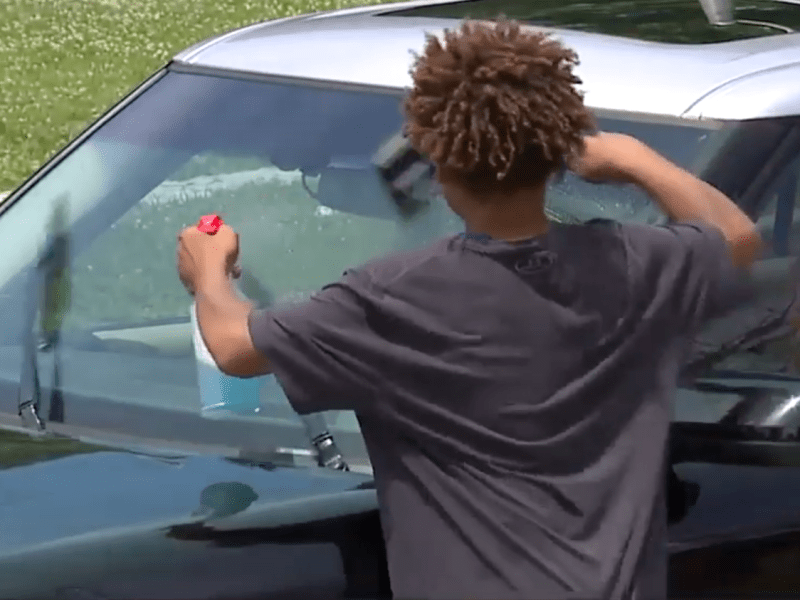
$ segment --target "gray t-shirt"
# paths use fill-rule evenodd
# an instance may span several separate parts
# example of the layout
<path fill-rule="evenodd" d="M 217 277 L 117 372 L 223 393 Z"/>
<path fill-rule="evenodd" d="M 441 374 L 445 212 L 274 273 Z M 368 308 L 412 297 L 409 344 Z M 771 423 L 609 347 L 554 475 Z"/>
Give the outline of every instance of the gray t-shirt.
<path fill-rule="evenodd" d="M 249 324 L 254 343 L 267 356 L 294 409 L 300 414 L 330 410 L 356 410 L 374 470 L 393 592 L 396 598 L 611 599 L 655 600 L 666 596 L 666 455 L 673 396 L 693 331 L 719 304 L 735 271 L 725 243 L 717 229 L 693 224 L 652 227 L 596 221 L 586 225 L 553 225 L 547 234 L 519 244 L 468 235 L 449 237 L 422 249 L 376 260 L 349 271 L 299 306 L 253 313 Z"/>

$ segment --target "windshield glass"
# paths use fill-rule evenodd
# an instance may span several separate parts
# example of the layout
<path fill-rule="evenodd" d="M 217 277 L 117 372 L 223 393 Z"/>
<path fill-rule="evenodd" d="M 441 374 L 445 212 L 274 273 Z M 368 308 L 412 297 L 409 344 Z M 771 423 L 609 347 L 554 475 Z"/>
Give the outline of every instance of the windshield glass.
<path fill-rule="evenodd" d="M 319 84 L 270 82 L 185 72 L 168 72 L 102 125 L 0 216 L 0 401 L 0 414 L 16 416 L 19 382 L 28 359 L 22 348 L 30 330 L 38 332 L 38 375 L 41 380 L 40 416 L 46 421 L 147 438 L 254 451 L 265 446 L 307 448 L 307 433 L 272 376 L 259 379 L 260 410 L 210 419 L 200 417 L 201 398 L 190 323 L 190 299 L 176 277 L 174 261 L 175 233 L 204 214 L 218 212 L 241 234 L 242 292 L 263 307 L 297 301 L 339 276 L 348 267 L 389 252 L 411 248 L 462 229 L 462 224 L 441 198 L 431 196 L 432 208 L 411 222 L 400 219 L 369 164 L 375 149 L 401 127 L 401 91 L 342 89 Z M 661 216 L 644 194 L 629 187 L 588 185 L 568 174 L 549 191 L 548 209 L 555 220 L 576 221 L 600 217 L 653 223 Z M 600 128 L 633 134 L 683 166 L 691 166 L 717 132 L 713 128 L 601 115 Z M 326 413 L 328 425 L 352 463 L 367 462 L 354 414 Z M 38 274 L 51 273 L 45 286 Z"/>

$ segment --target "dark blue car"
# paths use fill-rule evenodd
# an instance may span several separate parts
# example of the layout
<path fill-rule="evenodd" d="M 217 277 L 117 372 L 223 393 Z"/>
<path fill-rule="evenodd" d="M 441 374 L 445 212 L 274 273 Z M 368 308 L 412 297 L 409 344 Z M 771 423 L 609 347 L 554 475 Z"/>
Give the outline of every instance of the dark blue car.
<path fill-rule="evenodd" d="M 800 349 L 795 297 L 800 253 L 800 33 L 800 6 L 771 0 L 753 0 L 733 11 L 736 24 L 712 26 L 695 0 L 649 0 L 640 2 L 475 0 L 470 2 L 415 2 L 304 16 L 257 24 L 198 44 L 175 57 L 0 203 L 0 599 L 167 599 L 390 598 L 390 592 L 370 466 L 354 413 L 337 412 L 302 421 L 290 408 L 279 384 L 270 376 L 258 380 L 255 405 L 226 412 L 201 410 L 209 391 L 199 382 L 188 298 L 174 271 L 175 234 L 203 214 L 218 212 L 242 235 L 242 293 L 263 306 L 299 301 L 352 266 L 384 253 L 410 248 L 461 229 L 462 224 L 425 180 L 414 193 L 428 207 L 412 219 L 400 218 L 370 162 L 377 147 L 402 127 L 400 105 L 414 49 L 462 17 L 506 15 L 548 28 L 579 52 L 586 99 L 604 129 L 631 133 L 726 192 L 757 220 L 769 249 L 754 270 L 754 292 L 701 333 L 684 373 L 674 417 L 669 488 L 671 593 L 675 598 L 792 593 L 800 589 Z M 568 176 L 550 186 L 548 210 L 552 219 L 577 223 L 597 216 L 656 224 L 665 218 L 642 192 L 624 187 L 594 186 Z"/>

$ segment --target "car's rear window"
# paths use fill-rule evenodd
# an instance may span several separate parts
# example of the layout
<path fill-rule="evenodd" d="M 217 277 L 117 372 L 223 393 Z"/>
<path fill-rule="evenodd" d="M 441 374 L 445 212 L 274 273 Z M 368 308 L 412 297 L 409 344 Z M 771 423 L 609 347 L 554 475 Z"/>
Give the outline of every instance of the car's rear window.
<path fill-rule="evenodd" d="M 466 0 L 444 4 L 434 4 L 382 13 L 387 16 L 423 17 L 456 19 L 469 18 L 492 19 L 502 15 L 535 25 L 613 35 L 644 40 L 671 43 L 710 43 L 764 37 L 788 33 L 787 29 L 800 30 L 800 6 L 791 2 L 770 0 L 753 0 L 735 3 L 733 13 L 737 23 L 725 26 L 714 26 L 709 23 L 698 0 Z"/>

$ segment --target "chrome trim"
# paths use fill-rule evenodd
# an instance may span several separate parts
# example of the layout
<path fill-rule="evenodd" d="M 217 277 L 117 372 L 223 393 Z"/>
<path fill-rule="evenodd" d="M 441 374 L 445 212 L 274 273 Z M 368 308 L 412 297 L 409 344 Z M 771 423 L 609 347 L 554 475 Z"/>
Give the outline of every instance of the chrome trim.
<path fill-rule="evenodd" d="M 238 70 L 173 61 L 166 67 L 169 72 L 183 73 L 278 84 L 310 87 L 335 90 L 385 94 L 402 98 L 409 90 L 400 86 L 395 87 L 343 81 L 281 75 Z M 705 129 L 712 131 L 721 130 L 729 121 L 708 118 L 686 117 L 654 113 L 598 108 L 588 105 L 598 117 L 656 124 L 673 125 Z"/>
<path fill-rule="evenodd" d="M 405 89 L 401 87 L 387 86 L 315 78 L 299 77 L 217 67 L 206 66 L 180 61 L 172 61 L 166 68 L 168 72 L 204 75 L 224 78 L 245 80 L 286 85 L 293 85 L 345 91 L 361 91 L 400 96 L 405 93 Z"/>

